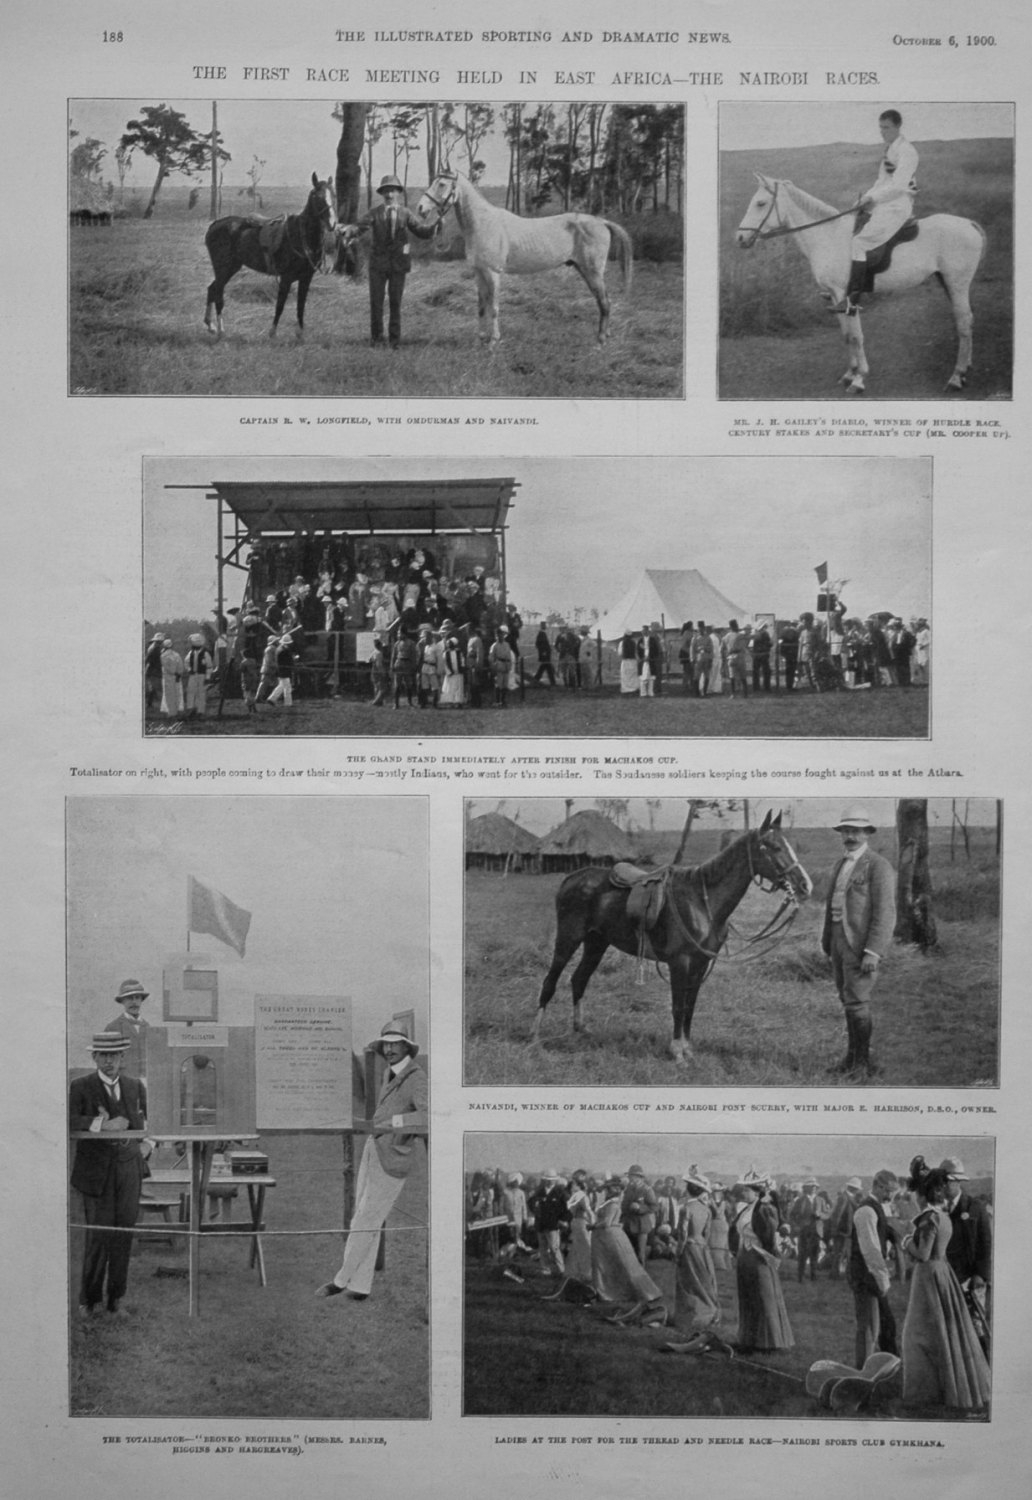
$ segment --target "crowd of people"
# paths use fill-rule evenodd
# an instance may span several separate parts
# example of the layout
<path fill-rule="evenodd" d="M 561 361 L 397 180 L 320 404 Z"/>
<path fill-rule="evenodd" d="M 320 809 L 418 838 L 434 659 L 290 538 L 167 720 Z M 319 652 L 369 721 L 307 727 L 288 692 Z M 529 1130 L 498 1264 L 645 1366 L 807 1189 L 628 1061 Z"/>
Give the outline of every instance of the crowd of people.
<path fill-rule="evenodd" d="M 812 1175 L 792 1184 L 752 1167 L 726 1184 L 691 1166 L 680 1177 L 649 1178 L 640 1164 L 623 1174 L 546 1171 L 535 1177 L 493 1170 L 474 1172 L 467 1181 L 467 1251 L 476 1262 L 501 1268 L 502 1276 L 525 1284 L 536 1275 L 549 1281 L 546 1301 L 596 1304 L 609 1322 L 628 1327 L 675 1327 L 684 1341 L 664 1346 L 675 1351 L 702 1352 L 725 1321 L 731 1273 L 738 1315 L 733 1350 L 742 1357 L 796 1347 L 781 1283 L 792 1274 L 802 1288 L 825 1275 L 852 1293 L 857 1371 L 877 1350 L 901 1358 L 902 1403 L 916 1413 L 982 1414 L 989 1404 L 989 1295 L 992 1255 L 992 1204 L 967 1192 L 963 1163 L 949 1156 L 933 1169 L 918 1155 L 900 1175 L 878 1171 L 867 1188 L 854 1176 L 833 1192 Z M 900 1288 L 907 1301 L 901 1337 L 892 1303 L 900 1300 Z"/>

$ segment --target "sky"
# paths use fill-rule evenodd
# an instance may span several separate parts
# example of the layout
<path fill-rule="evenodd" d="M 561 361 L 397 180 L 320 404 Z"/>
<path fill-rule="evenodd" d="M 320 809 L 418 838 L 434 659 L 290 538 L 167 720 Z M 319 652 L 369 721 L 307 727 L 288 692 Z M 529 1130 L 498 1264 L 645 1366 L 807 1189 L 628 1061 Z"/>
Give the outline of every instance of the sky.
<path fill-rule="evenodd" d="M 923 458 L 711 457 L 389 458 L 376 459 L 216 458 L 149 460 L 144 474 L 144 611 L 147 621 L 203 617 L 215 607 L 215 503 L 202 493 L 165 489 L 166 484 L 258 479 L 515 476 L 517 482 L 506 545 L 509 598 L 521 609 L 568 612 L 579 606 L 603 611 L 617 602 L 644 568 L 695 568 L 747 613 L 769 611 L 785 618 L 816 607 L 815 567 L 827 561 L 831 578 L 848 578 L 842 597 L 851 615 L 889 609 L 906 618 L 931 615 L 931 461 Z"/>
<path fill-rule="evenodd" d="M 224 190 L 247 184 L 246 172 L 255 157 L 265 162 L 259 186 L 307 185 L 314 170 L 320 177 L 333 176 L 339 125 L 332 117 L 334 100 L 259 100 L 219 99 L 218 124 L 224 147 L 233 158 L 225 165 Z M 143 107 L 165 103 L 184 114 L 194 130 L 204 134 L 211 130 L 211 99 L 140 99 L 70 100 L 69 121 L 82 137 L 101 139 L 109 151 L 101 166 L 101 177 L 118 182 L 113 153 L 130 120 L 138 118 Z M 497 125 L 477 153 L 485 163 L 483 185 L 506 184 L 509 154 L 501 127 Z M 153 161 L 136 152 L 125 186 L 150 189 L 157 173 Z M 386 135 L 373 151 L 373 182 L 394 169 L 392 144 Z M 410 159 L 409 187 L 421 189 L 426 186 L 425 149 L 420 138 L 420 151 Z M 464 150 L 458 148 L 453 164 L 465 170 Z M 174 177 L 172 183 L 199 182 L 199 178 Z"/>
<path fill-rule="evenodd" d="M 875 1171 L 886 1168 L 900 1175 L 918 1153 L 934 1166 L 947 1156 L 959 1157 L 969 1177 L 992 1175 L 994 1168 L 994 1141 L 991 1137 L 915 1136 L 884 1133 L 863 1135 L 755 1133 L 745 1130 L 740 1134 L 667 1132 L 646 1134 L 555 1132 L 466 1133 L 465 1171 L 498 1167 L 504 1171 L 538 1175 L 549 1168 L 565 1175 L 581 1166 L 596 1177 L 603 1172 L 625 1174 L 631 1164 L 641 1164 L 648 1177 L 679 1175 L 695 1164 L 704 1175 L 730 1183 L 751 1165 L 784 1181 L 812 1173 L 817 1177 L 861 1175 L 866 1187 Z"/>
<path fill-rule="evenodd" d="M 913 142 L 992 137 L 1014 137 L 1014 109 L 1010 103 L 912 103 L 891 99 L 858 102 L 722 100 L 719 107 L 719 142 L 721 150 L 763 150 L 849 142 L 870 144 L 875 151 L 882 149 L 877 117 L 884 109 L 895 108 L 903 117 L 903 134 Z"/>
<path fill-rule="evenodd" d="M 566 799 L 554 797 L 468 798 L 469 818 L 497 811 L 516 821 L 529 832 L 538 835 L 549 832 L 566 818 Z M 832 827 L 849 798 L 766 798 L 749 796 L 751 825 L 760 823 L 768 810 L 785 813 L 785 828 Z M 687 797 L 659 798 L 660 806 L 654 813 L 656 830 L 682 830 L 687 813 Z M 996 801 L 984 798 L 966 799 L 969 827 L 995 827 Z M 875 797 L 864 801 L 880 828 L 892 830 L 895 816 L 895 800 Z M 928 799 L 929 827 L 949 827 L 952 814 L 951 798 Z M 722 822 L 715 814 L 704 809 L 697 814 L 698 827 L 724 827 L 742 831 L 742 814 L 726 814 Z M 651 827 L 646 798 L 629 798 L 629 813 L 633 826 L 643 830 Z M 571 811 L 598 810 L 596 798 L 574 798 Z"/>
<path fill-rule="evenodd" d="M 347 996 L 352 1002 L 354 1048 L 359 1052 L 397 1011 L 416 1009 L 418 1041 L 426 1047 L 429 971 L 427 826 L 423 798 L 277 795 L 71 797 L 68 806 L 68 1024 L 70 1065 L 86 1066 L 89 1037 L 119 1014 L 113 998 L 125 978 L 138 979 L 151 994 L 143 1013 L 152 1024 L 161 1022 L 162 964 L 187 948 L 186 877 L 192 875 L 253 914 L 243 959 L 212 936 L 193 935 L 189 951 L 215 959 L 220 985 L 220 1024 L 252 1024 L 254 993 Z M 220 792 L 266 793 L 265 780 L 220 780 Z M 304 790 L 324 790 L 327 784 L 308 777 Z"/>

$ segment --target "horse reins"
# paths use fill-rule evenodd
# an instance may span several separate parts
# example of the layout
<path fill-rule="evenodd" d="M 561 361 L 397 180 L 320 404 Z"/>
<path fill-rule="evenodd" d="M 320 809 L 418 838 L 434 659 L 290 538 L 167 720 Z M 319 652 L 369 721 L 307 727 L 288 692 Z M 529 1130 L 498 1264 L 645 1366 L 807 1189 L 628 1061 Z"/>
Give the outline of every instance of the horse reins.
<path fill-rule="evenodd" d="M 764 233 L 764 226 L 776 207 L 778 189 L 781 180 L 775 180 L 770 204 L 765 215 L 755 230 L 746 229 L 745 232 L 751 232 L 753 236 L 751 243 L 755 244 L 758 240 L 778 237 L 799 232 L 828 223 L 833 222 L 856 212 L 860 204 L 855 204 L 844 210 L 826 217 L 795 226 L 781 225 Z M 739 232 L 742 232 L 743 226 L 739 225 Z"/>
<path fill-rule="evenodd" d="M 294 246 L 291 237 L 291 222 L 303 226 L 307 218 L 307 205 L 306 210 L 300 214 L 287 216 L 286 222 L 285 235 L 288 245 L 293 252 L 302 256 L 314 271 L 318 270 L 322 274 L 329 274 L 323 270 L 327 258 L 325 251 L 321 249 L 317 257 L 313 256 L 308 244 L 304 227 L 299 228 L 300 238 L 300 246 Z M 321 213 L 318 217 L 320 221 L 320 241 L 322 240 Z"/>
<path fill-rule="evenodd" d="M 705 948 L 687 927 L 678 909 L 675 890 L 671 889 L 668 906 L 680 934 L 697 952 L 708 960 L 709 971 L 718 960 L 742 963 L 759 960 L 783 941 L 799 913 L 799 903 L 791 894 L 787 895 L 776 913 L 760 931 L 745 940 L 744 948 L 752 947 L 767 938 L 778 939 L 777 943 L 771 941 L 761 952 L 749 954 L 742 953 L 731 955 Z M 751 884 L 755 882 L 761 890 L 771 893 L 779 887 L 774 884 L 763 886 L 764 875 L 754 868 L 751 839 L 747 846 Z M 698 870 L 706 915 L 711 929 L 715 926 L 705 878 Z M 794 870 L 804 868 L 796 857 L 781 873 L 783 880 Z M 732 926 L 729 919 L 728 930 Z"/>

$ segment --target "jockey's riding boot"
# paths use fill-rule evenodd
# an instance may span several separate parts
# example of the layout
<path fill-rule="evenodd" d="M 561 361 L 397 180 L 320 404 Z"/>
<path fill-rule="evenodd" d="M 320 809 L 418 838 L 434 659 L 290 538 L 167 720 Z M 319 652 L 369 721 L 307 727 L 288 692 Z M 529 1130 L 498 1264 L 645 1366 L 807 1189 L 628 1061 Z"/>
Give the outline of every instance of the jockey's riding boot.
<path fill-rule="evenodd" d="M 870 1057 L 870 1043 L 873 1027 L 873 1023 L 869 1015 L 859 1015 L 854 1018 L 855 1038 L 855 1048 L 854 1071 L 861 1076 L 871 1077 L 877 1073 L 878 1069 Z"/>
<path fill-rule="evenodd" d="M 847 1052 L 842 1059 L 831 1067 L 830 1071 L 835 1074 L 847 1074 L 852 1072 L 857 1064 L 857 1038 L 855 1018 L 852 1011 L 846 1011 L 845 1016 L 847 1031 Z"/>
<path fill-rule="evenodd" d="M 860 299 L 865 288 L 867 268 L 866 256 L 862 259 L 852 261 L 849 281 L 843 301 L 836 306 L 835 311 L 842 313 L 855 314 L 859 311 L 861 303 Z"/>

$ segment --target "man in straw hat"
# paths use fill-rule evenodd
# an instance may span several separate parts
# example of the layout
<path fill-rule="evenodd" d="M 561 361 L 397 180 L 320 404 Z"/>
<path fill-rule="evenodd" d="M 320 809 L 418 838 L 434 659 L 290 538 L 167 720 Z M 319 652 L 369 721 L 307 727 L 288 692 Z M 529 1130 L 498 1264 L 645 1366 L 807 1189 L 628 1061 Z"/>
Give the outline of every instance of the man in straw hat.
<path fill-rule="evenodd" d="M 118 1015 L 105 1026 L 104 1031 L 127 1040 L 129 1047 L 123 1059 L 123 1071 L 135 1078 L 146 1080 L 146 1034 L 150 1025 L 141 1013 L 142 1006 L 149 994 L 138 979 L 127 979 L 120 986 L 115 998 L 121 1009 Z"/>
<path fill-rule="evenodd" d="M 365 1300 L 371 1292 L 381 1229 L 415 1163 L 419 1137 L 426 1135 L 428 1127 L 428 1097 L 426 1073 L 414 1060 L 420 1049 L 395 1022 L 387 1022 L 373 1047 L 387 1063 L 373 1118 L 372 1132 L 363 1149 L 355 1192 L 355 1206 L 348 1233 L 343 1262 L 333 1280 L 317 1288 L 316 1297 L 329 1298 L 345 1292 L 355 1301 Z"/>
<path fill-rule="evenodd" d="M 436 232 L 436 224 L 425 226 L 405 206 L 403 185 L 395 175 L 385 175 L 377 190 L 383 201 L 358 219 L 354 227 L 356 231 L 371 230 L 372 235 L 368 271 L 371 325 L 371 344 L 381 347 L 384 343 L 383 310 L 385 291 L 388 299 L 388 343 L 395 350 L 401 342 L 401 310 L 406 276 L 411 268 L 410 233 L 421 239 L 430 239 Z"/>
<path fill-rule="evenodd" d="M 76 1141 L 71 1185 L 81 1196 L 87 1226 L 79 1301 L 80 1316 L 89 1317 L 103 1304 L 111 1314 L 118 1314 L 127 1286 L 133 1229 L 137 1220 L 144 1170 L 140 1139 L 126 1139 L 125 1132 L 145 1129 L 146 1092 L 141 1080 L 122 1074 L 125 1057 L 131 1046 L 130 1040 L 107 1031 L 93 1035 L 91 1048 L 95 1071 L 70 1083 L 69 1118 L 71 1132 L 88 1132 L 92 1139 Z"/>
<path fill-rule="evenodd" d="M 537 1189 L 530 1199 L 530 1207 L 536 1228 L 539 1259 L 544 1276 L 562 1277 L 566 1268 L 561 1245 L 562 1229 L 569 1221 L 566 1184 L 558 1172 L 550 1168 L 543 1173 Z"/>
<path fill-rule="evenodd" d="M 835 827 L 842 839 L 843 853 L 831 877 L 821 942 L 824 953 L 831 958 L 836 987 L 845 1012 L 847 1031 L 847 1053 L 831 1071 L 868 1077 L 876 1071 L 869 1054 L 872 1029 L 871 1002 L 881 963 L 891 941 L 895 923 L 895 873 L 887 861 L 868 847 L 868 837 L 877 830 L 869 811 L 861 806 L 848 807 Z"/>

